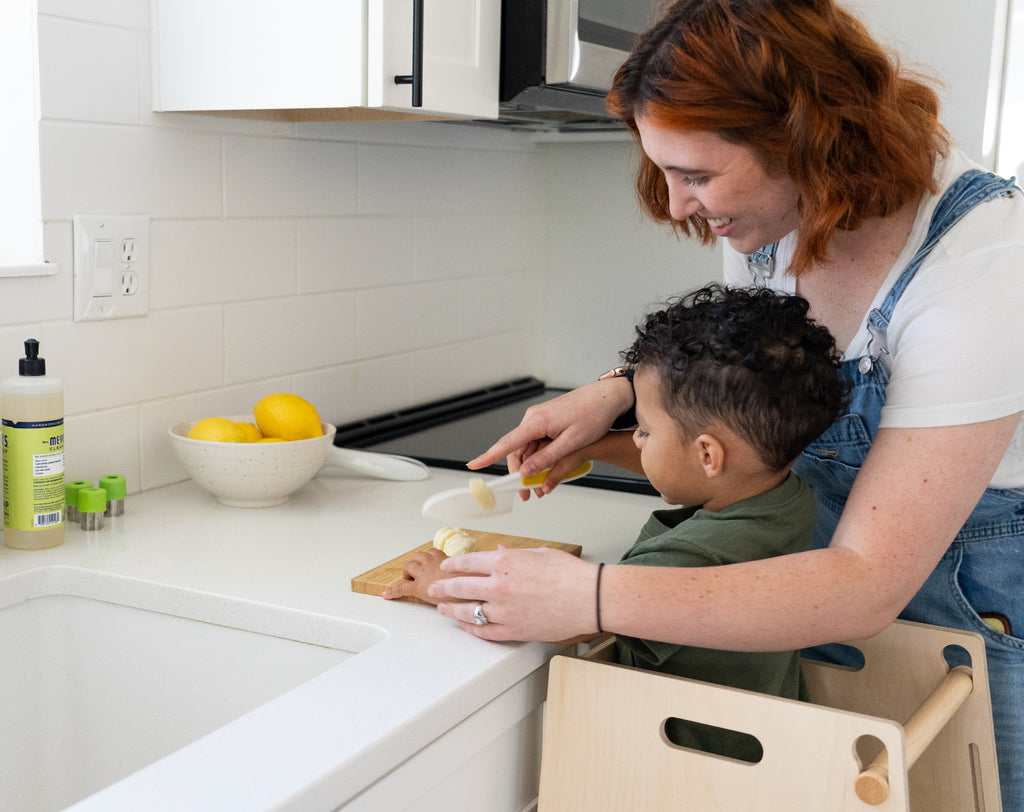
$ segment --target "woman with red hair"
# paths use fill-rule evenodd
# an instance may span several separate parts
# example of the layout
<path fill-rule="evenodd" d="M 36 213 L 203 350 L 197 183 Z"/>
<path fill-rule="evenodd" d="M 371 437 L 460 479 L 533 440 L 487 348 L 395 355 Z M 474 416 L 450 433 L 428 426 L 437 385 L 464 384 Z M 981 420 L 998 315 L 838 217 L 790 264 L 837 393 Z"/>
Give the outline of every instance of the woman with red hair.
<path fill-rule="evenodd" d="M 977 168 L 954 146 L 939 123 L 937 96 L 921 78 L 903 70 L 852 15 L 830 0 L 678 0 L 640 41 L 617 74 L 608 105 L 634 132 L 643 150 L 636 189 L 649 216 L 707 244 L 723 240 L 728 284 L 766 286 L 803 296 L 844 352 L 843 373 L 854 389 L 848 412 L 805 450 L 794 469 L 813 486 L 820 512 L 812 551 L 747 564 L 689 569 L 604 566 L 549 551 L 499 551 L 452 558 L 443 565 L 454 576 L 431 585 L 442 612 L 484 639 L 559 640 L 594 631 L 597 612 L 606 631 L 675 643 L 731 650 L 783 650 L 871 636 L 898 617 L 979 632 L 986 639 L 1004 809 L 1024 809 L 1024 638 L 1024 495 L 1024 366 L 1018 358 L 1024 343 L 1024 202 L 1014 184 Z M 477 469 L 507 455 L 510 468 L 526 475 L 551 467 L 543 492 L 550 491 L 612 427 L 629 426 L 633 396 L 628 375 L 614 374 L 527 411 L 521 424 L 469 465 Z"/>

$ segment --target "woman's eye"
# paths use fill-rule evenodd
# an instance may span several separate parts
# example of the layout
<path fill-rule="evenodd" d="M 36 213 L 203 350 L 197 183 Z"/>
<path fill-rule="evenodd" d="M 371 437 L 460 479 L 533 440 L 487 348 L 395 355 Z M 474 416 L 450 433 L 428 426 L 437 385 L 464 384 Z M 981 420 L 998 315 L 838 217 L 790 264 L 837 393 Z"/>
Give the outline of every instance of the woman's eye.
<path fill-rule="evenodd" d="M 700 177 L 684 177 L 683 182 L 691 186 L 700 186 L 705 185 L 708 181 L 708 176 L 702 176 Z"/>

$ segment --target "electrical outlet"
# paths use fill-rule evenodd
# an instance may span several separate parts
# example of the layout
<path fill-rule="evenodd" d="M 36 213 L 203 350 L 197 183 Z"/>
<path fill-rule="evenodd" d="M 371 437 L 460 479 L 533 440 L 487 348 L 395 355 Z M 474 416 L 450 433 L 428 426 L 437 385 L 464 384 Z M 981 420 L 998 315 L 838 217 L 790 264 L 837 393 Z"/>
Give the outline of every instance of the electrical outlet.
<path fill-rule="evenodd" d="M 75 321 L 101 320 L 142 316 L 148 314 L 149 278 L 149 215 L 75 215 L 73 220 Z"/>

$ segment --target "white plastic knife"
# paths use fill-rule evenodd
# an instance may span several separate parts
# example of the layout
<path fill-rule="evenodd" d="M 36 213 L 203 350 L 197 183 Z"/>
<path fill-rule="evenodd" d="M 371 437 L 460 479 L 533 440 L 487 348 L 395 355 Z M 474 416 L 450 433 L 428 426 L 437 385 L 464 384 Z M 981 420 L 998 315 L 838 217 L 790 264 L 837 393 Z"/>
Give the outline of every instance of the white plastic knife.
<path fill-rule="evenodd" d="M 468 519 L 482 519 L 509 513 L 513 507 L 515 492 L 541 485 L 546 479 L 549 470 L 544 470 L 531 477 L 523 478 L 516 472 L 487 481 L 480 480 L 493 495 L 494 503 L 493 507 L 486 507 L 475 494 L 472 487 L 461 487 L 440 492 L 428 498 L 424 503 L 421 510 L 423 516 L 445 522 L 461 522 Z M 579 478 L 590 472 L 593 466 L 592 462 L 587 461 L 561 481 L 566 482 Z"/>

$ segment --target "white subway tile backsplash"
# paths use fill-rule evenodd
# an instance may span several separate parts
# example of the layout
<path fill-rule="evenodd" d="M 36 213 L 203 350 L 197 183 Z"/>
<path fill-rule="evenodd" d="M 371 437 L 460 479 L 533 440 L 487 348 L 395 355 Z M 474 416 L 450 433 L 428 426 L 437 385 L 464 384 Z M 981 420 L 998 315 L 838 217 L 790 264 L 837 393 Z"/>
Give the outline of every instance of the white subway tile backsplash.
<path fill-rule="evenodd" d="M 461 194 L 460 174 L 465 155 L 471 151 L 450 149 L 434 149 L 366 144 L 362 144 L 358 146 L 359 164 L 358 210 L 361 215 L 384 214 L 395 215 L 463 212 L 467 210 Z"/>
<path fill-rule="evenodd" d="M 136 31 L 56 18 L 41 17 L 39 23 L 40 80 L 43 116 L 48 118 L 126 124 L 137 124 L 139 119 L 139 74 L 138 35 Z"/>
<path fill-rule="evenodd" d="M 525 153 L 514 151 L 465 150 L 460 152 L 460 193 L 464 211 L 480 211 L 503 212 L 522 210 L 535 211 L 543 207 L 543 194 L 546 184 L 542 152 Z"/>
<path fill-rule="evenodd" d="M 356 147 L 351 144 L 295 139 L 225 136 L 224 144 L 225 215 L 231 217 L 316 216 L 354 214 L 356 210 Z"/>
<path fill-rule="evenodd" d="M 295 391 L 317 406 L 323 420 L 337 425 L 413 405 L 421 401 L 409 386 L 413 361 L 410 355 L 404 354 L 348 364 L 296 375 Z"/>
<path fill-rule="evenodd" d="M 358 311 L 358 358 L 366 359 L 413 351 L 426 347 L 450 343 L 462 336 L 458 320 L 458 286 L 454 281 L 364 290 L 357 293 Z"/>
<path fill-rule="evenodd" d="M 524 132 L 474 126 L 449 121 L 433 120 L 402 120 L 390 121 L 375 120 L 371 121 L 322 121 L 300 122 L 295 125 L 299 136 L 305 138 L 342 141 L 354 143 L 425 148 L 503 150 L 516 150 L 527 153 L 534 151 L 530 133 Z"/>
<path fill-rule="evenodd" d="M 348 290 L 408 283 L 415 278 L 414 220 L 404 217 L 348 217 L 303 219 L 298 220 L 299 291 L 305 293 L 321 291 Z"/>
<path fill-rule="evenodd" d="M 186 220 L 152 220 L 150 226 L 151 266 L 150 307 L 156 309 L 287 296 L 296 292 L 296 222 L 289 219 L 190 219 Z"/>
<path fill-rule="evenodd" d="M 221 140 L 219 135 L 157 128 L 62 123 L 44 120 L 40 127 L 42 182 L 42 207 L 44 220 L 71 220 L 74 214 L 147 214 L 155 218 L 180 217 L 219 217 L 221 213 Z"/>
<path fill-rule="evenodd" d="M 543 282 L 543 278 L 539 273 L 519 272 L 486 277 L 474 277 L 463 280 L 459 287 L 459 297 L 458 338 L 474 338 L 501 334 L 516 329 L 539 333 L 545 312 L 544 302 L 536 294 Z"/>
<path fill-rule="evenodd" d="M 524 212 L 447 215 L 417 218 L 416 223 L 416 276 L 422 280 L 492 275 L 508 271 L 542 267 L 545 238 L 545 223 L 541 212 Z"/>
<path fill-rule="evenodd" d="M 222 309 L 217 306 L 152 312 L 145 317 L 81 323 L 69 321 L 46 324 L 39 339 L 46 348 L 48 371 L 65 378 L 65 413 L 71 414 L 112 408 L 180 394 L 219 387 L 224 381 Z"/>
<path fill-rule="evenodd" d="M 119 474 L 125 476 L 127 489 L 132 493 L 141 490 L 139 412 L 138 407 L 131 406 L 69 417 L 65 421 L 65 481 L 86 480 L 97 486 L 100 477 L 109 474 Z"/>
<path fill-rule="evenodd" d="M 225 307 L 224 358 L 227 383 L 237 383 L 340 364 L 356 358 L 356 295 L 349 291 L 236 303 Z"/>
<path fill-rule="evenodd" d="M 424 350 L 414 354 L 411 385 L 417 396 L 417 402 L 436 399 L 513 378 L 538 373 L 537 355 L 530 350 L 531 330 L 521 329 L 495 336 L 456 342 L 440 347 Z"/>

